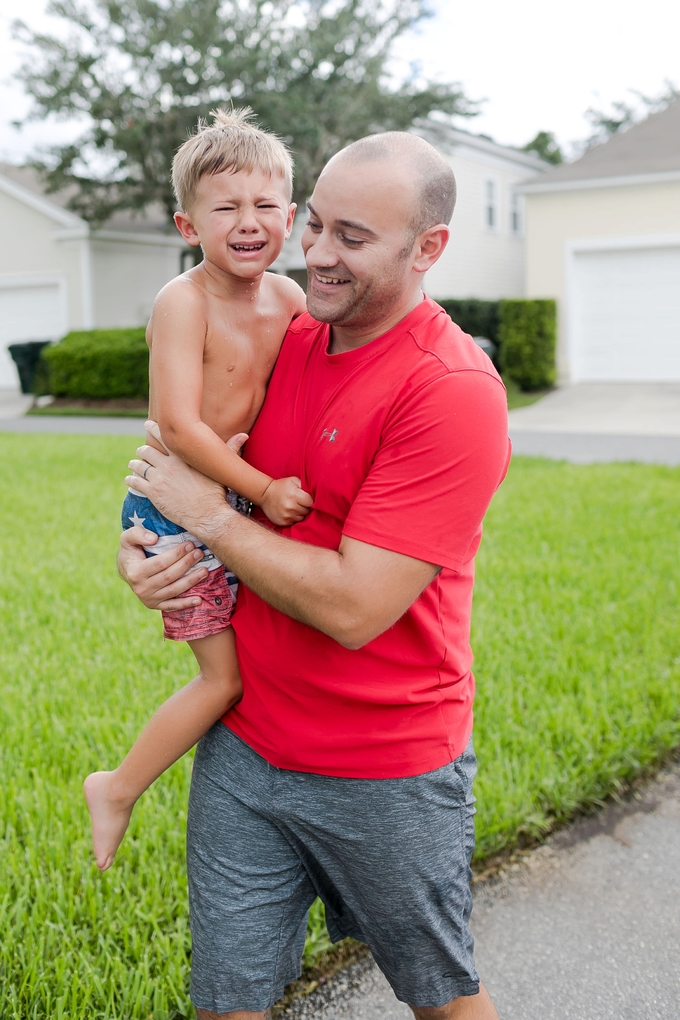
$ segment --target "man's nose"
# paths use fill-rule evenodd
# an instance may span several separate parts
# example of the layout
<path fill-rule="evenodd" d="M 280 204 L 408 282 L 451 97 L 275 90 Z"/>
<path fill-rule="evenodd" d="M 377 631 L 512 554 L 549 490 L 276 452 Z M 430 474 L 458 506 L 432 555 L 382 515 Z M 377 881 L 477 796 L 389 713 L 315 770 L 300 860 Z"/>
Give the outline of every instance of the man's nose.
<path fill-rule="evenodd" d="M 307 237 L 303 237 L 303 244 L 307 266 L 312 269 L 325 268 L 331 268 L 339 262 L 338 254 L 335 250 L 331 233 L 325 230 L 316 235 L 310 231 L 305 231 Z M 311 241 L 308 245 L 304 245 L 305 240 Z"/>

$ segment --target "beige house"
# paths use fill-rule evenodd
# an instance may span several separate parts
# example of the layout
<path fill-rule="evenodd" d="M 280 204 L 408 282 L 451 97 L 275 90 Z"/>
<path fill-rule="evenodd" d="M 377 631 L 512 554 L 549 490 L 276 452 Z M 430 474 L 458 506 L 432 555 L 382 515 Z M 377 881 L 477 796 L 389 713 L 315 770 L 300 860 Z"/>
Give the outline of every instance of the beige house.
<path fill-rule="evenodd" d="M 114 327 L 139 326 L 147 321 L 156 294 L 163 285 L 180 272 L 186 246 L 174 229 L 169 231 L 161 213 L 152 211 L 143 217 L 117 216 L 102 228 L 93 230 L 87 222 L 64 207 L 64 196 L 46 196 L 36 175 L 29 169 L 4 164 L 0 166 L 0 215 L 6 235 L 0 258 L 0 388 L 18 386 L 17 371 L 6 349 L 12 343 L 31 340 L 58 339 L 70 330 Z"/>
<path fill-rule="evenodd" d="M 669 107 L 588 152 L 578 161 L 552 169 L 539 180 L 532 180 L 519 187 L 526 204 L 527 296 L 557 298 L 559 313 L 558 366 L 563 381 L 680 381 L 680 99 Z"/>
<path fill-rule="evenodd" d="M 525 296 L 524 239 L 524 200 L 515 187 L 530 176 L 542 176 L 550 166 L 533 154 L 497 144 L 490 139 L 459 130 L 444 122 L 429 121 L 417 131 L 433 143 L 449 162 L 456 176 L 458 191 L 456 207 L 451 225 L 451 239 L 443 255 L 426 277 L 425 288 L 433 299 L 463 298 L 493 299 Z M 305 265 L 299 242 L 306 218 L 305 209 L 299 209 L 293 235 L 275 266 L 277 270 L 293 276 L 304 286 L 306 278 Z"/>

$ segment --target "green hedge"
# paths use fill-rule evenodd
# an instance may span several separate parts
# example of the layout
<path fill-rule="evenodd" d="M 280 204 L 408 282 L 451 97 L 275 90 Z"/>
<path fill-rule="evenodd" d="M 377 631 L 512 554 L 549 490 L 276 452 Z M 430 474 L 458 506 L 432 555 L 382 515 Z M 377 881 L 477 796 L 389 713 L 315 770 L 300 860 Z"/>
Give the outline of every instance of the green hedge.
<path fill-rule="evenodd" d="M 148 378 L 149 360 L 144 328 L 101 330 L 68 333 L 59 343 L 43 350 L 36 390 L 39 394 L 49 393 L 57 397 L 76 399 L 146 398 L 149 391 Z"/>
<path fill-rule="evenodd" d="M 146 398 L 148 394 L 148 353 L 144 328 L 71 332 L 59 343 L 43 349 L 35 389 L 37 395 L 49 393 L 57 397 L 80 399 Z M 455 322 L 466 332 L 474 336 L 485 336 L 499 345 L 499 365 L 505 374 L 525 391 L 547 388 L 555 383 L 556 306 L 554 300 L 504 300 L 499 302 L 470 299 L 453 299 L 439 302 Z"/>
<path fill-rule="evenodd" d="M 452 299 L 442 300 L 437 302 L 461 328 L 465 332 L 473 336 L 484 336 L 498 345 L 499 313 L 499 302 L 474 299 Z"/>
<path fill-rule="evenodd" d="M 555 353 L 556 343 L 556 302 L 551 299 L 530 300 L 508 299 L 500 302 L 499 315 L 500 363 L 502 371 L 525 391 L 545 389 L 553 385 L 556 378 Z"/>

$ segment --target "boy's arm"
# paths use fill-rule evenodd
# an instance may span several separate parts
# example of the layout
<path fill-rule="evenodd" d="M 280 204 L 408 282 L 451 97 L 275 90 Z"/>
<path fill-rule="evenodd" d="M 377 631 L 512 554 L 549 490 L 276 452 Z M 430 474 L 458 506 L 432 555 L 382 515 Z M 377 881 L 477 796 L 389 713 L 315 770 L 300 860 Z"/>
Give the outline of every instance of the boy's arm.
<path fill-rule="evenodd" d="M 259 505 L 273 478 L 247 464 L 216 435 L 200 418 L 203 390 L 203 359 L 206 330 L 204 299 L 193 283 L 181 278 L 162 290 L 154 305 L 150 366 L 156 412 L 164 443 L 187 463 L 224 486 L 233 489 Z"/>

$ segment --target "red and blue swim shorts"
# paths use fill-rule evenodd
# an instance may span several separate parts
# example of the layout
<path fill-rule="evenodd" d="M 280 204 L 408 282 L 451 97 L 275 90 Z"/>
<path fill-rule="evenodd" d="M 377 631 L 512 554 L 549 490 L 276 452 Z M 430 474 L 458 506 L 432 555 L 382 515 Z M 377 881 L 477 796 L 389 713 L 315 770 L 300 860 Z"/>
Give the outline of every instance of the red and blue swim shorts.
<path fill-rule="evenodd" d="M 162 613 L 165 638 L 177 641 L 192 641 L 222 632 L 230 627 L 238 590 L 238 580 L 230 570 L 204 545 L 192 535 L 168 519 L 145 497 L 133 491 L 129 491 L 124 502 L 122 512 L 122 526 L 124 531 L 135 526 L 140 526 L 159 535 L 158 542 L 152 547 L 144 550 L 147 556 L 157 555 L 176 545 L 190 541 L 203 551 L 203 559 L 193 568 L 208 567 L 209 576 L 185 592 L 185 597 L 200 596 L 201 605 L 180 611 Z M 230 504 L 236 509 L 245 514 L 249 513 L 250 505 L 245 499 L 230 491 L 228 497 Z"/>

